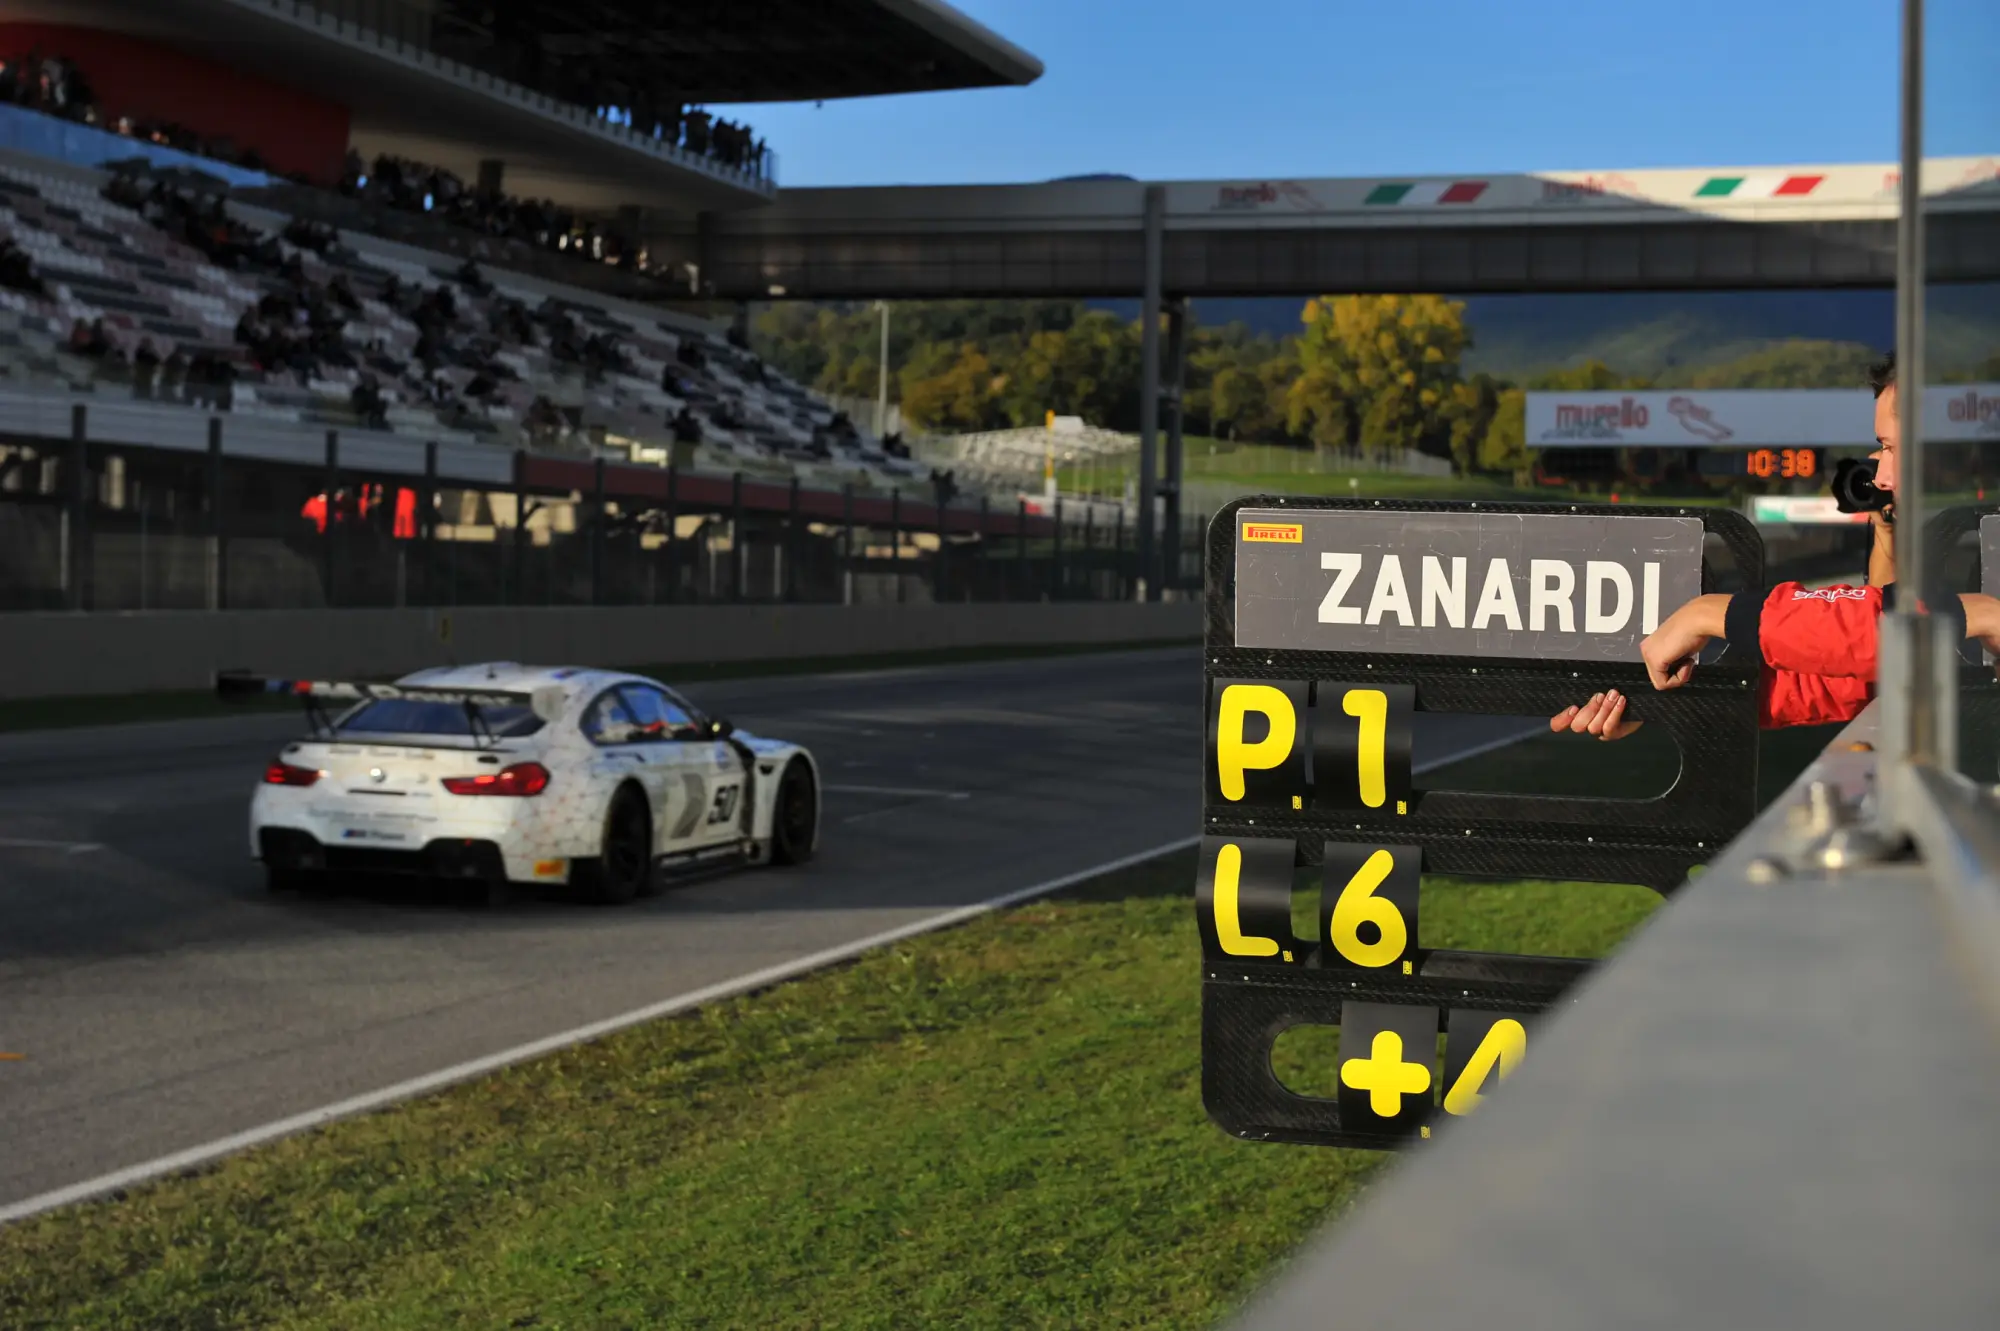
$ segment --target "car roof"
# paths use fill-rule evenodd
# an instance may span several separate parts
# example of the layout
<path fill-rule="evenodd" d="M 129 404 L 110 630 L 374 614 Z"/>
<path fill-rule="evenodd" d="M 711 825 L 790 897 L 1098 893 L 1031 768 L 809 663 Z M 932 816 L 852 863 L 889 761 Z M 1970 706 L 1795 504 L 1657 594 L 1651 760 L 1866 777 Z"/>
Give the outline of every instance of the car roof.
<path fill-rule="evenodd" d="M 431 668 L 402 676 L 396 683 L 440 687 L 485 687 L 507 692 L 529 692 L 552 685 L 561 687 L 572 697 L 582 694 L 593 694 L 602 688 L 621 682 L 659 682 L 625 672 L 569 666 L 542 666 L 508 662 L 484 662 L 463 665 Z"/>

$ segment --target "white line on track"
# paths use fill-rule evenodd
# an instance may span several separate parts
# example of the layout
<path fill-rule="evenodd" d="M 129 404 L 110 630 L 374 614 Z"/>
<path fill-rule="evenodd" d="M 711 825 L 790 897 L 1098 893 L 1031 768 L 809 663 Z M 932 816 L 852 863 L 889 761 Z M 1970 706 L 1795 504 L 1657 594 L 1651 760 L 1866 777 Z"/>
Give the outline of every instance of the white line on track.
<path fill-rule="evenodd" d="M 102 844 L 31 838 L 0 838 L 0 849 L 27 849 L 60 850 L 72 855 L 94 852 L 103 848 Z"/>
<path fill-rule="evenodd" d="M 0 1207 L 0 1225 L 206 1164 L 235 1152 L 426 1093 L 642 1023 L 780 982 L 922 933 L 937 930 L 1198 844 L 1198 837 L 1187 837 L 878 933 L 788 962 L 683 994 L 629 1012 L 270 1123 L 211 1142 Z"/>
<path fill-rule="evenodd" d="M 0 1207 L 1 1225 L 196 1167 L 261 1144 L 440 1089 L 642 1023 L 793 978 L 904 939 L 950 926 L 1199 844 L 1194 835 L 942 913 L 615 1016 L 228 1136 L 211 1142 Z M 1538 725 L 1423 764 L 1414 770 L 1425 771 L 1511 744 L 1540 731 Z M 825 787 L 859 792 L 940 796 L 954 793 L 873 787 Z M 48 842 L 37 845 L 63 846 L 77 843 Z"/>
<path fill-rule="evenodd" d="M 840 793 L 872 794 L 918 798 L 929 797 L 961 800 L 970 799 L 970 792 L 919 788 L 908 788 L 867 785 L 833 784 L 821 787 L 827 793 Z"/>

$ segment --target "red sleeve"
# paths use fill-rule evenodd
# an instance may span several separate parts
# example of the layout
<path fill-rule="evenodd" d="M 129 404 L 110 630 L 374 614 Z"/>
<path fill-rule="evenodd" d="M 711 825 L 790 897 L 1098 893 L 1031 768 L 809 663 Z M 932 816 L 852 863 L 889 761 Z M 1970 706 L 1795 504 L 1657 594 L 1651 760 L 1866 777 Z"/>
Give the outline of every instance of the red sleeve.
<path fill-rule="evenodd" d="M 1762 672 L 1758 691 L 1760 728 L 1768 729 L 1849 721 L 1859 714 L 1874 695 L 1873 683 L 1855 678 L 1807 674 L 1767 667 Z"/>
<path fill-rule="evenodd" d="M 1877 671 L 1878 621 L 1884 607 L 1880 588 L 1841 586 L 1807 589 L 1795 581 L 1775 586 L 1764 600 L 1757 636 L 1765 663 L 1775 671 L 1834 677 L 1863 682 L 1874 680 Z"/>

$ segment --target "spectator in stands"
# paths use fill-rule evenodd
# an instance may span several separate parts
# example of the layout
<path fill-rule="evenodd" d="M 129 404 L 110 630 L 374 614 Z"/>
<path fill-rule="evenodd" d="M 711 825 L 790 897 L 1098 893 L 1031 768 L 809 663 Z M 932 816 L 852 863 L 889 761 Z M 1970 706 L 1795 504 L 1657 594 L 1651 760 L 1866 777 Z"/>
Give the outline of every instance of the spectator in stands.
<path fill-rule="evenodd" d="M 185 381 L 187 398 L 192 403 L 212 405 L 218 410 L 227 411 L 233 407 L 233 385 L 237 376 L 236 368 L 232 362 L 211 352 L 201 350 L 189 361 Z"/>
<path fill-rule="evenodd" d="M 350 393 L 350 407 L 366 428 L 377 430 L 387 430 L 386 402 L 378 380 L 373 373 L 363 373 Z"/>
<path fill-rule="evenodd" d="M 474 262 L 468 259 L 454 274 L 456 280 L 476 295 L 483 297 L 492 294 L 494 288 Z"/>
<path fill-rule="evenodd" d="M 285 228 L 283 234 L 284 239 L 297 247 L 311 251 L 324 257 L 337 246 L 337 234 L 332 228 L 300 218 L 295 218 Z"/>
<path fill-rule="evenodd" d="M 69 337 L 68 348 L 73 354 L 94 359 L 103 359 L 111 352 L 112 346 L 102 318 L 87 323 L 80 317 L 74 320 Z"/>
<path fill-rule="evenodd" d="M 161 358 L 151 337 L 143 336 L 132 357 L 135 392 L 142 397 L 152 398 Z"/>
<path fill-rule="evenodd" d="M 37 297 L 47 296 L 46 288 L 36 273 L 30 256 L 10 237 L 0 238 L 0 286 Z"/>
<path fill-rule="evenodd" d="M 179 400 L 183 393 L 188 374 L 189 358 L 180 347 L 176 345 L 162 364 L 155 390 L 155 397 L 170 400 Z"/>
<path fill-rule="evenodd" d="M 525 307 L 520 301 L 509 298 L 497 303 L 491 315 L 491 325 L 494 332 L 511 343 L 527 346 L 539 345 L 534 323 Z"/>
<path fill-rule="evenodd" d="M 538 395 L 523 418 L 522 424 L 532 441 L 544 445 L 555 441 L 564 428 L 564 421 L 561 413 L 545 395 Z"/>
<path fill-rule="evenodd" d="M 336 274 L 327 285 L 326 292 L 327 296 L 336 306 L 351 313 L 358 313 L 362 308 L 361 302 L 344 274 Z"/>
<path fill-rule="evenodd" d="M 700 423 L 688 406 L 683 405 L 676 414 L 670 417 L 668 422 L 672 430 L 674 441 L 678 443 L 699 443 L 703 437 Z"/>

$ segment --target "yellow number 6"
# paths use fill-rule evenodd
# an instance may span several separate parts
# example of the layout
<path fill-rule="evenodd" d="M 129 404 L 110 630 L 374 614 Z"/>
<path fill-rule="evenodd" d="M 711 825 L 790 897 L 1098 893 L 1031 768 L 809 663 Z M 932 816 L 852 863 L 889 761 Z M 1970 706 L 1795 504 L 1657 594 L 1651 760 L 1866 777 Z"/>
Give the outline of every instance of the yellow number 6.
<path fill-rule="evenodd" d="M 1375 689 L 1349 689 L 1344 695 L 1342 705 L 1344 713 L 1358 720 L 1357 758 L 1358 762 L 1358 789 L 1362 803 L 1369 808 L 1381 808 L 1386 800 L 1386 728 L 1388 701 L 1385 692 Z"/>
<path fill-rule="evenodd" d="M 1330 921 L 1331 940 L 1340 956 L 1358 966 L 1376 968 L 1392 965 L 1406 950 L 1409 935 L 1403 917 L 1393 902 L 1375 894 L 1394 868 L 1393 856 L 1386 850 L 1376 849 L 1342 889 L 1336 901 Z M 1381 935 L 1375 943 L 1364 943 L 1357 934 L 1360 924 L 1373 922 Z"/>

